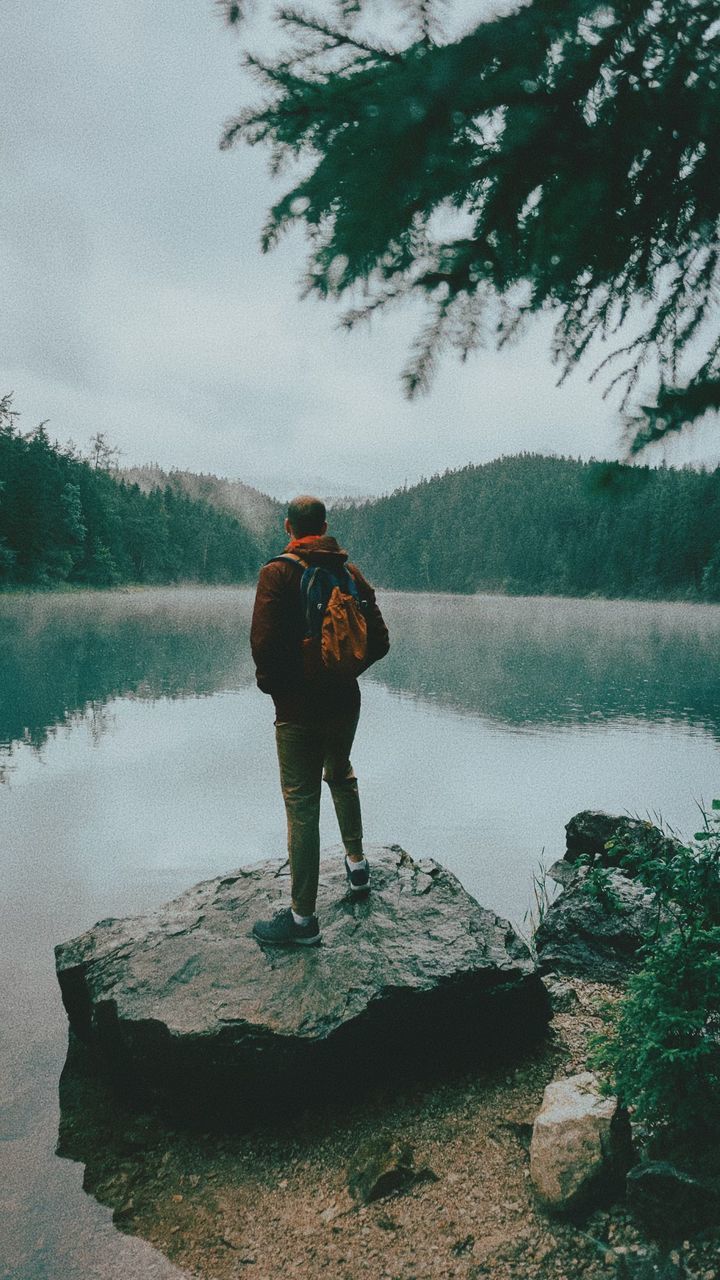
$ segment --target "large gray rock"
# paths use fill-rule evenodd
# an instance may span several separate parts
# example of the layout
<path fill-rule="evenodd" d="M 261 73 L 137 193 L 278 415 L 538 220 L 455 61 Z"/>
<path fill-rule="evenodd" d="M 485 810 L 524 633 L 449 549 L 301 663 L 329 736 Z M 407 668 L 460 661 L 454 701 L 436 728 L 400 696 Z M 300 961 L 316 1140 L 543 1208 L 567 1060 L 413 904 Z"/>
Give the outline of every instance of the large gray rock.
<path fill-rule="evenodd" d="M 566 827 L 567 844 L 565 856 L 549 868 L 548 874 L 563 890 L 548 908 L 535 935 L 535 946 L 542 972 L 557 972 L 609 983 L 622 981 L 637 963 L 639 947 L 652 939 L 658 929 L 658 909 L 655 897 L 637 874 L 646 858 L 669 860 L 676 854 L 680 844 L 649 822 L 597 811 L 582 811 L 571 818 Z"/>
<path fill-rule="evenodd" d="M 585 810 L 573 816 L 566 825 L 566 849 L 564 861 L 574 863 L 581 859 L 589 859 L 604 866 L 617 866 L 621 860 L 629 874 L 634 874 L 637 860 L 650 855 L 661 860 L 672 858 L 680 843 L 665 834 L 649 821 L 621 815 L 610 815 L 603 811 Z"/>
<path fill-rule="evenodd" d="M 301 1107 L 320 1091 L 325 1098 L 348 1081 L 405 1070 L 442 1067 L 525 1044 L 542 1033 L 550 1016 L 548 999 L 527 949 L 507 922 L 479 906 L 449 872 L 430 859 L 416 863 L 398 847 L 371 849 L 372 892 L 361 902 L 348 895 L 341 856 L 322 862 L 318 908 L 324 932 L 319 948 L 262 949 L 251 936 L 252 923 L 286 904 L 290 883 L 286 865 L 267 861 L 200 884 L 152 914 L 132 919 L 102 921 L 83 936 L 56 948 L 56 963 L 63 999 L 74 1032 L 95 1047 L 120 1079 L 135 1090 L 198 1112 L 217 1110 L 242 1120 L 262 1108 Z"/>
<path fill-rule="evenodd" d="M 589 878 L 587 867 L 577 871 L 545 913 L 535 935 L 535 946 L 541 971 L 570 975 L 607 983 L 622 982 L 637 963 L 639 948 L 654 936 L 658 922 L 658 910 L 654 894 L 640 883 L 617 870 L 608 870 L 604 876 L 600 894 Z"/>
<path fill-rule="evenodd" d="M 547 1209 L 562 1214 L 587 1210 L 619 1190 L 631 1161 L 631 1142 L 629 1120 L 615 1097 L 602 1097 L 595 1076 L 588 1071 L 555 1081 L 546 1087 L 542 1107 L 534 1123 L 530 1149 L 530 1173 L 537 1194 Z"/>

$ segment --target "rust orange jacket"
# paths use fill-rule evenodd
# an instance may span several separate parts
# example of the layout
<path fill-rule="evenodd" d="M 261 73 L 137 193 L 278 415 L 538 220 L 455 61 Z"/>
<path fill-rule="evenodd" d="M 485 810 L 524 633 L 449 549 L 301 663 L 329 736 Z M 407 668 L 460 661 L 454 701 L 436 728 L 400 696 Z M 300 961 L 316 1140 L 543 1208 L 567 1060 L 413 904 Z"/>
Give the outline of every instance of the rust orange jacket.
<path fill-rule="evenodd" d="M 305 622 L 300 592 L 303 566 L 294 561 L 269 562 L 260 571 L 251 626 L 251 645 L 258 687 L 273 698 L 277 720 L 306 723 L 334 714 L 350 714 L 360 706 L 359 686 L 355 678 L 312 681 L 306 679 L 303 671 L 302 644 L 305 633 Z M 292 541 L 285 549 L 300 557 L 304 563 L 321 565 L 336 573 L 345 564 L 355 580 L 364 608 L 368 631 L 368 655 L 364 670 L 385 655 L 389 648 L 388 632 L 371 586 L 333 538 L 324 535 Z"/>

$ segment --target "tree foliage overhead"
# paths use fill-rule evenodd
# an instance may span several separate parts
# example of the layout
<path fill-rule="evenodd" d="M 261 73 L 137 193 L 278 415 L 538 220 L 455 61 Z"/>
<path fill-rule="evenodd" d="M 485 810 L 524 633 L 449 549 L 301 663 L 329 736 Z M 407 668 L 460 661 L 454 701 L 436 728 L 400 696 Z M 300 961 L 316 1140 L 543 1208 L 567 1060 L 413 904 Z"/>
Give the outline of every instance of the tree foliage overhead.
<path fill-rule="evenodd" d="M 654 403 L 637 407 L 629 421 L 634 451 L 720 406 L 720 328 L 717 307 L 720 242 L 718 90 L 720 86 L 720 17 L 716 0 L 531 0 L 518 10 L 481 22 L 458 39 L 445 39 L 436 25 L 431 0 L 399 1 L 414 18 L 413 34 L 396 46 L 368 38 L 361 4 L 341 3 L 331 18 L 285 9 L 278 19 L 289 35 L 290 51 L 281 57 L 246 59 L 268 90 L 263 105 L 248 108 L 226 126 L 222 145 L 269 143 L 276 169 L 291 157 L 300 161 L 291 187 L 271 210 L 262 243 L 268 249 L 291 224 L 302 223 L 312 236 L 306 287 L 324 296 L 364 295 L 345 315 L 348 326 L 397 299 L 419 294 L 430 311 L 404 374 L 409 393 L 426 388 L 438 353 L 450 344 L 464 355 L 485 341 L 506 342 L 533 313 L 548 310 L 555 315 L 554 355 L 564 378 L 597 338 L 611 340 L 610 352 L 594 369 L 606 373 L 606 388 L 621 386 L 623 409 L 634 405 L 646 377 L 654 387 Z M 224 5 L 230 22 L 240 16 L 238 5 Z"/>

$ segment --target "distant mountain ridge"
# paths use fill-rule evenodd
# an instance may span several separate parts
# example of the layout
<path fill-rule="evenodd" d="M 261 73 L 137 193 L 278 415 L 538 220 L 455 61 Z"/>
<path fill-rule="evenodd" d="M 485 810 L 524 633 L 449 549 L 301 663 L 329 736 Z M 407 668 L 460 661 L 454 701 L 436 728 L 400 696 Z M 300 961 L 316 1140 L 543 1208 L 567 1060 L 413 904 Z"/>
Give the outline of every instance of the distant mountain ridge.
<path fill-rule="evenodd" d="M 156 464 L 120 469 L 119 476 L 129 484 L 137 484 L 144 493 L 168 487 L 197 501 L 203 501 L 238 519 L 248 531 L 264 544 L 282 522 L 285 512 L 283 505 L 275 499 L 240 480 L 219 477 L 211 473 L 198 473 L 177 469 L 165 470 Z"/>
<path fill-rule="evenodd" d="M 720 600 L 720 468 L 703 472 L 691 468 L 651 467 L 520 452 L 446 472 L 374 499 L 337 498 L 328 504 L 330 530 L 378 585 L 390 589 L 469 593 L 480 591 L 517 593 Z M 150 465 L 124 470 L 119 477 L 147 492 L 166 488 L 234 516 L 256 543 L 259 561 L 279 551 L 286 505 L 242 481 Z"/>

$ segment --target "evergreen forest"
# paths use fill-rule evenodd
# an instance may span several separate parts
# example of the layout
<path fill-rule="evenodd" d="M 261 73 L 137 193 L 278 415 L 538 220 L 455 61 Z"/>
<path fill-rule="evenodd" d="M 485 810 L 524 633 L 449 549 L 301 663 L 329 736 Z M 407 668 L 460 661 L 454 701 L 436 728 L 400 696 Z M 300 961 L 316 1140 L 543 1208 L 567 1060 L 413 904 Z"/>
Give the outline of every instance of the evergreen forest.
<path fill-rule="evenodd" d="M 519 593 L 720 600 L 720 472 L 592 462 L 526 453 L 436 476 L 369 503 L 334 510 L 331 528 L 374 582 L 386 587 L 404 590 Z"/>
<path fill-rule="evenodd" d="M 78 457 L 73 450 L 53 444 L 42 426 L 27 434 L 19 433 L 6 400 L 0 406 L 0 466 L 0 584 L 48 587 L 68 583 L 95 586 L 186 581 L 225 583 L 251 580 L 262 558 L 257 540 L 237 518 L 204 501 L 195 500 L 169 484 L 144 493 L 138 483 L 127 483 L 119 475 Z"/>
<path fill-rule="evenodd" d="M 378 587 L 400 590 L 545 594 L 720 601 L 720 472 L 595 462 L 525 453 L 435 476 L 377 499 L 337 503 L 329 512 L 330 530 Z M 132 583 L 251 583 L 263 562 L 284 544 L 283 505 L 240 483 L 156 468 L 124 473 L 79 457 L 73 448 L 52 443 L 43 426 L 21 435 L 10 412 L 0 417 L 0 586 L 52 587 L 67 584 L 108 587 Z"/>

